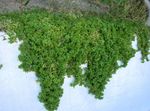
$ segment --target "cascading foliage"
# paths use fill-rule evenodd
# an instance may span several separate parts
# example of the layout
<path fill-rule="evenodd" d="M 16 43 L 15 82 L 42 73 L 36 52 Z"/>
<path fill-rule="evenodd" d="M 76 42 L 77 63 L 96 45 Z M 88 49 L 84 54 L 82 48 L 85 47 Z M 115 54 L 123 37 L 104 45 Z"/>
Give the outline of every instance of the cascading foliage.
<path fill-rule="evenodd" d="M 114 72 L 120 67 L 125 67 L 131 57 L 133 57 L 137 50 L 134 50 L 131 45 L 132 40 L 134 40 L 134 34 L 137 34 L 138 38 L 138 50 L 142 52 L 142 60 L 144 61 L 147 57 L 150 44 L 149 43 L 148 28 L 143 25 L 143 24 L 121 19 L 114 19 L 110 17 L 104 16 L 91 16 L 60 13 L 51 13 L 45 10 L 34 10 L 30 11 L 25 11 L 21 13 L 16 13 L 0 14 L 0 28 L 8 33 L 10 37 L 10 42 L 14 42 L 17 38 L 22 41 L 23 41 L 19 48 L 21 52 L 18 59 L 22 62 L 20 66 L 24 71 L 35 71 L 39 82 L 41 87 L 41 91 L 39 95 L 39 100 L 44 103 L 45 106 L 48 111 L 53 111 L 57 109 L 59 105 L 60 98 L 63 93 L 62 85 L 64 81 L 64 75 L 73 76 L 75 79 L 71 85 L 74 86 L 78 84 L 86 87 L 89 89 L 89 93 L 95 95 L 95 98 L 102 99 L 105 86 L 111 77 Z M 79 65 L 87 62 L 88 66 L 84 75 L 82 71 L 79 67 Z M 121 60 L 123 62 L 123 66 L 118 66 L 117 60 Z"/>
<path fill-rule="evenodd" d="M 3 65 L 1 63 L 0 65 L 0 69 L 2 69 Z"/>

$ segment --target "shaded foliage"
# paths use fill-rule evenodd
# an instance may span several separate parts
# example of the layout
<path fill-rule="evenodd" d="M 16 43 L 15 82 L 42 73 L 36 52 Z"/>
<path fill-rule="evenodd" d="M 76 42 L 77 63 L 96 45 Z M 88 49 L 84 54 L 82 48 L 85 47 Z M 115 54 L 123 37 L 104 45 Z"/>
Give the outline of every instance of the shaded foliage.
<path fill-rule="evenodd" d="M 1 63 L 0 65 L 0 69 L 2 69 L 3 65 Z"/>
<path fill-rule="evenodd" d="M 146 6 L 144 2 L 144 0 L 100 0 L 101 2 L 106 4 L 110 6 L 110 10 L 109 14 L 114 17 L 126 19 L 129 19 L 133 21 L 139 21 L 144 22 L 146 18 L 147 14 L 146 15 L 147 10 Z"/>

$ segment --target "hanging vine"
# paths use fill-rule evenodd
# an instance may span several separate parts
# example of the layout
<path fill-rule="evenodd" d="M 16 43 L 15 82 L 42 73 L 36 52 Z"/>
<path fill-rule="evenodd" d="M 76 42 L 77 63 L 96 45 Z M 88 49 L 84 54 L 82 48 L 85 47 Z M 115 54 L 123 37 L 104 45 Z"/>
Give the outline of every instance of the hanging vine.
<path fill-rule="evenodd" d="M 14 42 L 17 38 L 23 41 L 19 49 L 21 52 L 18 59 L 22 62 L 19 67 L 26 71 L 35 71 L 39 82 L 41 87 L 41 91 L 39 95 L 39 100 L 44 103 L 45 106 L 48 111 L 53 111 L 57 109 L 59 105 L 60 98 L 63 93 L 62 85 L 64 81 L 64 76 L 66 75 L 70 76 L 71 74 L 75 79 L 71 85 L 74 86 L 78 84 L 86 87 L 89 89 L 89 93 L 95 95 L 95 98 L 102 99 L 105 86 L 111 77 L 113 73 L 115 73 L 118 68 L 126 66 L 130 58 L 133 57 L 136 51 L 132 48 L 131 43 L 134 38 L 134 34 L 138 34 L 138 50 L 142 51 L 143 60 L 148 60 L 147 57 L 150 44 L 149 43 L 148 29 L 142 24 L 134 22 L 128 21 L 130 20 L 115 19 L 105 16 L 101 17 L 97 16 L 91 16 L 79 15 L 60 13 L 50 13 L 45 10 L 34 10 L 30 11 L 25 11 L 21 13 L 17 13 L 1 14 L 0 19 L 0 28 L 8 33 L 10 37 L 10 42 Z M 82 70 L 78 67 L 83 63 L 87 63 L 87 68 L 84 75 L 82 74 Z M 123 62 L 123 66 L 118 66 L 117 60 L 121 60 Z"/>

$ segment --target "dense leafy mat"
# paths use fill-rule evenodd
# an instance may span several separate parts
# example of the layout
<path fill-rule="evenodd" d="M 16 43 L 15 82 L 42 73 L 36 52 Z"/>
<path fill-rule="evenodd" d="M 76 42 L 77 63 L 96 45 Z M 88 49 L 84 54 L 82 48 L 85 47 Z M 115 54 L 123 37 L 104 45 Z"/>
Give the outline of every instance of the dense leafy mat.
<path fill-rule="evenodd" d="M 125 67 L 131 57 L 133 57 L 136 51 L 132 48 L 131 43 L 134 37 L 135 32 L 138 36 L 138 50 L 142 51 L 143 59 L 142 57 L 143 62 L 147 58 L 149 46 L 149 42 L 148 29 L 143 24 L 139 23 L 135 23 L 128 20 L 115 19 L 108 17 L 89 16 L 79 15 L 60 13 L 50 13 L 44 10 L 34 10 L 32 11 L 26 11 L 21 13 L 1 14 L 0 17 L 0 28 L 5 31 L 10 35 L 9 42 L 15 42 L 16 38 L 23 41 L 23 42 L 20 46 L 21 55 L 20 53 L 19 58 L 21 62 L 20 68 L 22 68 L 26 71 L 35 71 L 39 82 L 41 87 L 41 91 L 39 95 L 39 100 L 44 103 L 45 106 L 48 111 L 52 111 L 57 109 L 61 97 L 63 93 L 62 85 L 64 81 L 64 76 L 67 75 L 69 76 L 72 75 L 76 78 L 71 85 L 74 86 L 78 84 L 86 87 L 89 89 L 89 93 L 95 95 L 95 98 L 102 99 L 105 86 L 114 72 L 120 67 Z M 82 74 L 82 70 L 79 68 L 79 64 L 87 63 L 88 67 L 86 70 L 85 74 Z M 121 60 L 123 63 L 123 65 L 118 67 L 117 60 Z"/>

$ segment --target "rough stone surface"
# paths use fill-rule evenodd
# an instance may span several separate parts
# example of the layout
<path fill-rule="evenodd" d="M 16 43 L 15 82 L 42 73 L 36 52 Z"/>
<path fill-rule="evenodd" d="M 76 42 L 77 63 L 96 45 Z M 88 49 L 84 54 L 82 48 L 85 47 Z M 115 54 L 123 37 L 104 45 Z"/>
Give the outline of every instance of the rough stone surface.
<path fill-rule="evenodd" d="M 28 8 L 37 7 L 44 8 L 52 10 L 56 10 L 57 12 L 57 10 L 68 11 L 77 11 L 92 12 L 100 14 L 100 13 L 104 13 L 108 12 L 109 8 L 107 5 L 102 4 L 98 2 L 95 1 L 97 0 L 30 0 L 29 4 L 25 7 Z M 18 10 L 20 9 L 21 5 L 18 1 L 20 0 L 0 0 L 0 12 L 4 12 Z"/>

